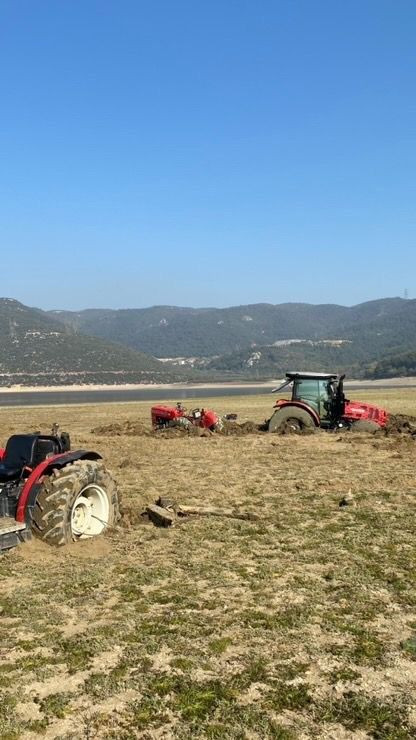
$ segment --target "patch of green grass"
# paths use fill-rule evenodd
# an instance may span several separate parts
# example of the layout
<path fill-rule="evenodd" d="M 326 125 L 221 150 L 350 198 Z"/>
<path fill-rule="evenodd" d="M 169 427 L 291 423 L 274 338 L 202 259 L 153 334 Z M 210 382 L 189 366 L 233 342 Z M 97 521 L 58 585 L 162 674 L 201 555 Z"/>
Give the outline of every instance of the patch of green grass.
<path fill-rule="evenodd" d="M 329 675 L 329 678 L 332 685 L 333 685 L 339 682 L 346 682 L 353 681 L 357 680 L 360 676 L 358 672 L 347 665 L 334 669 Z"/>
<path fill-rule="evenodd" d="M 253 628 L 257 628 L 265 630 L 288 630 L 296 628 L 309 616 L 308 610 L 306 607 L 294 605 L 270 613 L 258 610 L 248 610 L 242 614 L 242 620 L 244 625 Z"/>
<path fill-rule="evenodd" d="M 78 671 L 86 669 L 90 666 L 92 658 L 103 650 L 103 646 L 101 642 L 96 639 L 93 635 L 83 634 L 63 640 L 60 645 L 63 658 L 67 665 L 69 673 L 73 674 Z"/>
<path fill-rule="evenodd" d="M 363 730 L 378 740 L 411 740 L 415 734 L 410 730 L 405 709 L 399 705 L 385 702 L 356 693 L 348 692 L 339 701 L 321 704 L 317 712 L 317 716 L 321 722 L 339 723 L 351 730 Z"/>
<path fill-rule="evenodd" d="M 192 669 L 194 664 L 193 661 L 187 658 L 179 657 L 175 657 L 177 658 L 172 659 L 171 664 L 172 667 L 182 671 L 188 671 Z"/>
<path fill-rule="evenodd" d="M 168 719 L 164 709 L 160 705 L 153 697 L 144 697 L 144 698 L 136 702 L 131 703 L 128 708 L 130 720 L 130 731 L 147 729 L 153 726 L 159 726 L 165 723 Z M 135 735 L 127 734 L 123 737 L 132 737 Z"/>
<path fill-rule="evenodd" d="M 0 736 L 1 740 L 15 740 L 21 736 L 21 724 L 16 720 L 15 710 L 17 703 L 17 698 L 9 693 L 4 691 L 0 690 Z"/>
<path fill-rule="evenodd" d="M 225 652 L 228 647 L 232 644 L 231 638 L 225 637 L 217 638 L 211 641 L 208 646 L 211 653 L 215 655 L 220 655 Z"/>
<path fill-rule="evenodd" d="M 66 717 L 70 711 L 68 706 L 70 701 L 71 701 L 72 695 L 67 693 L 61 693 L 57 693 L 48 695 L 40 700 L 39 703 L 40 709 L 47 718 L 52 717 L 62 719 Z"/>
<path fill-rule="evenodd" d="M 412 659 L 416 660 L 416 635 L 414 635 L 409 638 L 405 640 L 404 640 L 400 643 L 402 648 L 408 655 L 412 657 Z"/>
<path fill-rule="evenodd" d="M 117 693 L 125 688 L 128 681 L 130 667 L 127 661 L 123 660 L 109 671 L 105 672 L 94 672 L 88 677 L 84 683 L 83 690 L 88 694 L 98 699 L 103 699 Z"/>
<path fill-rule="evenodd" d="M 279 713 L 285 710 L 300 711 L 308 707 L 313 702 L 308 691 L 308 686 L 304 683 L 295 685 L 279 681 L 274 686 L 272 690 L 268 695 L 267 699 L 267 703 L 270 708 Z"/>
<path fill-rule="evenodd" d="M 226 683 L 219 680 L 213 680 L 205 683 L 189 682 L 184 682 L 179 686 L 176 687 L 174 705 L 184 719 L 189 722 L 195 722 L 204 720 L 212 714 L 220 704 L 233 704 L 235 700 L 235 693 Z"/>
<path fill-rule="evenodd" d="M 242 671 L 233 677 L 232 685 L 240 690 L 248 688 L 252 683 L 266 683 L 268 680 L 268 671 L 267 660 L 260 657 L 251 659 Z"/>
<path fill-rule="evenodd" d="M 352 650 L 352 657 L 355 662 L 360 663 L 378 664 L 383 661 L 386 653 L 386 644 L 381 641 L 377 636 L 366 629 L 357 626 L 356 628 L 350 630 L 353 635 L 354 633 L 355 643 L 354 647 Z"/>

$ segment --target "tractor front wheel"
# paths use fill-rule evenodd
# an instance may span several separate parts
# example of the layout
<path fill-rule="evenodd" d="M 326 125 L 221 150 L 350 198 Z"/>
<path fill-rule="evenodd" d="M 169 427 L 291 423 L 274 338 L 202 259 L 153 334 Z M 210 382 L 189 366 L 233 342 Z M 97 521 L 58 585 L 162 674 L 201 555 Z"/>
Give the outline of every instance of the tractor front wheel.
<path fill-rule="evenodd" d="M 33 510 L 32 529 L 35 535 L 53 545 L 61 546 L 80 539 L 86 539 L 100 535 L 109 527 L 113 526 L 119 518 L 119 505 L 116 485 L 113 479 L 102 463 L 94 461 L 82 460 L 69 464 L 63 468 L 53 470 L 51 474 L 44 479 Z"/>
<path fill-rule="evenodd" d="M 280 432 L 284 429 L 295 432 L 301 431 L 303 428 L 314 429 L 315 425 L 313 418 L 308 412 L 295 406 L 284 406 L 283 408 L 277 409 L 269 421 L 268 430 L 270 432 Z"/>

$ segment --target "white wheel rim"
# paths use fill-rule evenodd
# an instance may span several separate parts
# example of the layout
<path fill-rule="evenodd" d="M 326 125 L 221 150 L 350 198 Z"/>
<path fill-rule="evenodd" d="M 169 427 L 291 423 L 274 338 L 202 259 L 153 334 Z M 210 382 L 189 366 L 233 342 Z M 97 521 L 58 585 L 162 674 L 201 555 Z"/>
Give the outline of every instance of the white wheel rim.
<path fill-rule="evenodd" d="M 102 533 L 104 529 L 108 526 L 110 510 L 108 498 L 104 490 L 96 484 L 92 484 L 85 487 L 78 495 L 73 505 L 71 513 L 71 527 L 73 535 L 80 539 L 96 536 Z"/>

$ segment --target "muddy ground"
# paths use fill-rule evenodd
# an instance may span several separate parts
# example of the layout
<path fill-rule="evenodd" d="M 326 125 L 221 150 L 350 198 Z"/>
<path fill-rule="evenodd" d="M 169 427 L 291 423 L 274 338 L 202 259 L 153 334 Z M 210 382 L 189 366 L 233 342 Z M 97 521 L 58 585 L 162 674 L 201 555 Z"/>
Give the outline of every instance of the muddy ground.
<path fill-rule="evenodd" d="M 411 433 L 287 435 L 254 434 L 164 437 L 150 434 L 149 404 L 134 404 L 6 410 L 0 410 L 0 437 L 3 442 L 11 432 L 35 429 L 46 431 L 55 420 L 71 432 L 74 447 L 94 447 L 104 456 L 119 483 L 125 514 L 119 526 L 101 538 L 55 550 L 36 540 L 0 558 L 0 738 L 192 738 L 349 738 L 413 738 L 416 734 L 416 620 L 415 535 L 416 445 Z M 145 506 L 164 494 L 185 505 L 239 509 L 255 514 L 255 522 L 216 517 L 192 517 L 168 529 L 157 529 L 140 516 Z M 237 411 L 240 423 L 255 423 L 267 417 L 274 398 L 266 396 L 211 401 L 218 412 Z M 416 416 L 416 392 L 358 393 L 358 398 L 381 402 L 397 414 Z M 118 432 L 103 428 L 119 424 Z"/>
<path fill-rule="evenodd" d="M 214 433 L 223 436 L 244 436 L 250 434 L 263 434 L 268 432 L 268 419 L 261 422 L 251 420 L 239 421 L 224 421 L 218 431 L 212 432 L 192 424 L 188 426 L 175 426 L 157 429 L 152 428 L 151 424 L 129 419 L 123 422 L 114 422 L 93 428 L 90 432 L 97 436 L 153 436 L 163 438 L 194 436 L 203 436 L 207 437 Z M 390 413 L 387 426 L 369 434 L 386 437 L 400 435 L 407 435 L 416 438 L 416 417 L 411 415 Z M 298 434 L 309 435 L 317 430 L 305 427 L 294 430 L 290 425 L 286 425 L 277 433 L 282 435 L 289 434 Z M 331 433 L 341 433 L 341 430 L 331 430 Z"/>

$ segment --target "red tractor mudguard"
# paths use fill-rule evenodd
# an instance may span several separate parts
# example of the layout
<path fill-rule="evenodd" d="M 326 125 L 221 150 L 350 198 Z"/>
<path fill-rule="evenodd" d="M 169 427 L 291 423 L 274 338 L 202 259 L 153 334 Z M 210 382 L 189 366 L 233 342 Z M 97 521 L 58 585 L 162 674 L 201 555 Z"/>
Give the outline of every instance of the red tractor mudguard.
<path fill-rule="evenodd" d="M 375 405 L 356 401 L 346 401 L 343 418 L 351 422 L 361 420 L 372 421 L 376 423 L 381 427 L 385 427 L 389 417 L 388 412 L 384 409 Z"/>
<path fill-rule="evenodd" d="M 277 411 L 281 408 L 289 406 L 296 407 L 302 409 L 308 413 L 312 418 L 316 427 L 320 427 L 320 419 L 318 414 L 312 407 L 305 403 L 301 401 L 296 401 L 281 399 L 276 402 L 274 407 Z"/>
<path fill-rule="evenodd" d="M 18 501 L 16 516 L 16 522 L 24 523 L 26 519 L 26 513 L 28 505 L 33 505 L 37 494 L 37 487 L 42 481 L 44 475 L 54 468 L 61 468 L 77 460 L 85 459 L 86 460 L 95 460 L 102 459 L 102 456 L 96 452 L 84 450 L 78 450 L 74 451 L 70 451 L 49 457 L 43 461 L 32 470 L 24 485 Z"/>
<path fill-rule="evenodd" d="M 201 426 L 207 429 L 211 429 L 217 425 L 219 421 L 219 417 L 214 411 L 208 410 L 204 410 L 201 417 Z"/>

